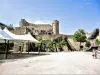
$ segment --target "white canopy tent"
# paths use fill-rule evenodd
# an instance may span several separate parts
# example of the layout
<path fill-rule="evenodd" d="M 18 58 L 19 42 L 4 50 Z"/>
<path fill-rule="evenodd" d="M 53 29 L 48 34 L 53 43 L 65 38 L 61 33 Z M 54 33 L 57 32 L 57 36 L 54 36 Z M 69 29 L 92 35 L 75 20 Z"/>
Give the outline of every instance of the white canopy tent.
<path fill-rule="evenodd" d="M 9 40 L 14 40 L 13 37 L 12 37 L 5 32 L 0 28 L 0 43 L 5 43 L 4 47 L 5 49 L 5 57 L 4 55 L 5 60 L 7 57 L 8 49 L 8 45 L 7 45 L 9 42 Z M 4 52 L 4 49 L 3 52 L 1 49 L 0 51 L 1 53 Z M 7 42 L 6 43 L 6 41 L 7 41 Z M 2 49 L 1 47 L 3 46 L 0 47 Z"/>
<path fill-rule="evenodd" d="M 9 35 L 15 39 L 13 40 L 26 40 L 32 42 L 40 42 L 34 38 L 30 33 L 23 35 L 17 35 L 12 33 L 6 28 L 4 28 L 3 31 Z"/>
<path fill-rule="evenodd" d="M 8 40 L 14 40 L 14 38 L 9 35 L 0 28 L 0 43 L 5 43 L 7 39 Z"/>
<path fill-rule="evenodd" d="M 8 42 L 9 44 L 9 40 L 26 40 L 32 42 L 40 42 L 33 37 L 32 36 L 30 33 L 23 35 L 17 35 L 12 33 L 6 28 L 3 29 L 3 31 L 0 27 L 0 38 L 1 40 L 5 40 L 5 57 L 3 58 L 7 59 L 8 48 L 6 43 L 6 40 L 8 40 L 7 44 Z M 3 43 L 3 42 L 2 41 L 2 43 Z"/>
<path fill-rule="evenodd" d="M 13 40 L 13 38 L 5 32 L 0 28 L 0 39 L 2 39 Z"/>

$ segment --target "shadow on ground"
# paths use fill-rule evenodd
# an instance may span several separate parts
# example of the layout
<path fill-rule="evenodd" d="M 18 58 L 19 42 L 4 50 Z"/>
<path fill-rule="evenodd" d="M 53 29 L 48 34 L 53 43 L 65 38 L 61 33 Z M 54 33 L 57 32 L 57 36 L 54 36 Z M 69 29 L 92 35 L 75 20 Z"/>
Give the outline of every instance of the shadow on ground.
<path fill-rule="evenodd" d="M 83 52 L 86 54 L 92 57 L 93 57 L 92 54 L 93 56 L 93 52 L 85 51 L 87 52 Z M 100 53 L 97 53 L 97 59 L 100 59 Z"/>
<path fill-rule="evenodd" d="M 15 61 L 17 59 L 26 59 L 32 57 L 42 56 L 47 55 L 51 55 L 48 53 L 39 53 L 41 54 L 37 53 L 28 53 L 30 54 L 26 53 L 15 53 L 11 54 L 8 54 L 8 55 L 7 59 L 4 59 L 4 54 L 0 54 L 0 64 L 6 62 L 6 61 L 10 62 L 11 61 Z"/>

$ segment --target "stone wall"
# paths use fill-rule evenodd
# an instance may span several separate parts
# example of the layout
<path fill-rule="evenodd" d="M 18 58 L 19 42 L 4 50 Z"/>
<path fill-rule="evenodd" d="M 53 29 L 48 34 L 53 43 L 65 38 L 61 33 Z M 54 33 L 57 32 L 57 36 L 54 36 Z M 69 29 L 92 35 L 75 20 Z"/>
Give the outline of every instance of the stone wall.
<path fill-rule="evenodd" d="M 70 43 L 70 45 L 73 45 L 71 46 L 77 50 L 80 50 L 79 45 L 80 47 L 80 42 L 78 42 L 74 41 L 70 36 L 68 39 Z M 83 45 L 83 48 L 86 49 L 86 45 L 85 47 L 86 42 L 82 42 L 81 45 Z"/>
<path fill-rule="evenodd" d="M 14 43 L 14 47 L 13 48 L 14 52 L 20 52 L 19 49 L 21 46 L 21 51 L 24 52 L 28 51 L 28 41 L 21 41 L 15 40 Z"/>
<path fill-rule="evenodd" d="M 52 24 L 53 28 L 53 34 L 55 35 L 59 34 L 59 21 L 58 20 L 54 20 Z"/>
<path fill-rule="evenodd" d="M 36 35 L 37 40 L 38 38 L 42 38 L 44 40 L 52 40 L 57 38 L 61 36 L 62 36 L 62 37 L 67 35 L 62 35 L 58 34 L 60 35 Z"/>
<path fill-rule="evenodd" d="M 27 33 L 27 31 L 25 27 L 17 27 L 13 30 L 10 30 L 11 32 L 18 35 L 22 35 Z"/>
<path fill-rule="evenodd" d="M 51 25 L 35 25 L 31 26 L 24 26 L 27 27 L 29 29 L 30 29 L 31 32 L 35 35 L 41 35 L 48 34 L 50 34 L 48 33 L 53 34 L 53 31 L 51 30 L 53 30 Z"/>
<path fill-rule="evenodd" d="M 25 19 L 21 19 L 20 23 L 19 21 L 19 26 L 21 27 L 26 26 L 30 25 L 29 24 Z"/>
<path fill-rule="evenodd" d="M 27 27 L 28 28 L 32 31 L 34 35 L 41 35 L 41 33 L 42 32 L 44 32 L 42 35 L 45 34 L 56 34 L 54 35 L 59 34 L 59 21 L 55 20 L 53 21 L 52 25 L 48 24 L 35 24 L 27 22 L 25 19 L 21 19 L 20 23 L 19 24 L 21 28 L 23 27 Z"/>

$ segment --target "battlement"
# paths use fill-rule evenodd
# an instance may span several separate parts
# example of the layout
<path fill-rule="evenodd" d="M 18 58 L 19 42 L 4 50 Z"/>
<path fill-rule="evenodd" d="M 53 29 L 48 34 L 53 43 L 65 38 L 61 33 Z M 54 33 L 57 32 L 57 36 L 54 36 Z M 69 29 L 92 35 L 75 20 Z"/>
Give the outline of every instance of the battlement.
<path fill-rule="evenodd" d="M 52 25 L 50 24 L 36 24 L 27 22 L 25 19 L 21 19 L 20 23 L 19 24 L 21 28 L 26 27 L 33 33 L 35 34 L 33 35 L 37 34 L 35 35 L 41 35 L 38 33 L 44 32 L 42 33 L 46 33 L 55 34 L 53 35 L 59 34 L 59 21 L 58 20 L 54 20 L 52 23 Z M 20 28 L 19 30 L 21 30 Z"/>

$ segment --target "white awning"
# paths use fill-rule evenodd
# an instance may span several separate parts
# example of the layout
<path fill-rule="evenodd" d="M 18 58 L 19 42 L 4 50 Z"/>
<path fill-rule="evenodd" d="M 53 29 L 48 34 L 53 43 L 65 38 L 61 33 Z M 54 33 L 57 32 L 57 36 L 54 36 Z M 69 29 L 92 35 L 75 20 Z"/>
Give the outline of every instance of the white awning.
<path fill-rule="evenodd" d="M 0 39 L 2 39 L 13 40 L 13 38 L 5 32 L 0 28 Z"/>
<path fill-rule="evenodd" d="M 15 39 L 13 40 L 26 40 L 32 42 L 40 42 L 34 38 L 30 33 L 23 35 L 17 35 L 13 33 L 12 33 L 6 28 L 5 27 L 3 31 L 9 35 Z"/>

